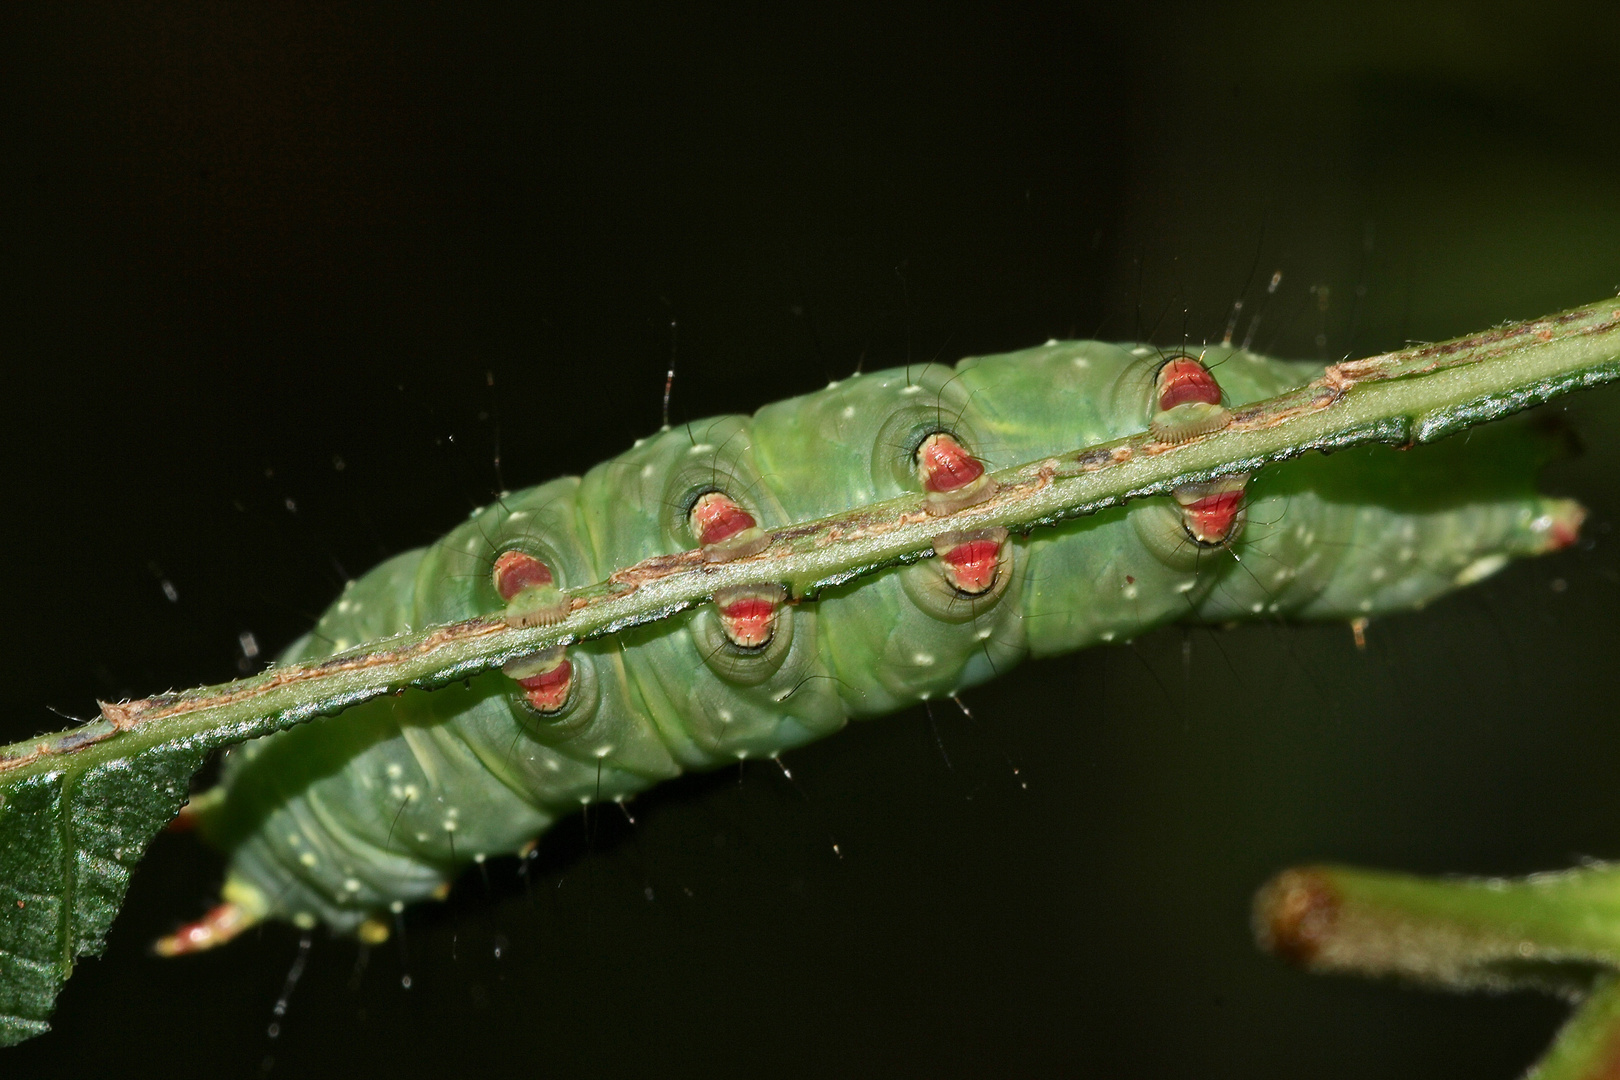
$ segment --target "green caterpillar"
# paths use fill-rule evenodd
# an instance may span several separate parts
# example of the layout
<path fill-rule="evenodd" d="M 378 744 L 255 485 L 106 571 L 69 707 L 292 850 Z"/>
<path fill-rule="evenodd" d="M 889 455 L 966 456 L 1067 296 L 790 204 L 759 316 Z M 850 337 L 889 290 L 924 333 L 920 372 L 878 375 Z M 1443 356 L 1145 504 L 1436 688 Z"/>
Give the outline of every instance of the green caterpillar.
<path fill-rule="evenodd" d="M 950 531 L 950 515 L 992 492 L 990 470 L 1141 431 L 1172 442 L 1222 427 L 1232 408 L 1300 385 L 1321 369 L 1216 346 L 1195 357 L 1092 342 L 1052 343 L 1022 352 L 864 374 L 745 416 L 720 417 L 667 430 L 588 472 L 501 497 L 433 546 L 396 556 L 357 581 L 281 661 L 306 661 L 411 627 L 503 611 L 515 625 L 558 619 L 562 589 L 594 582 L 658 554 L 699 547 L 707 561 L 732 561 L 757 551 L 766 532 L 856 505 L 921 491 L 941 526 L 933 557 L 799 597 L 773 581 L 716 593 L 711 603 L 652 624 L 525 658 L 451 689 L 406 692 L 236 748 L 226 758 L 220 785 L 192 803 L 204 836 L 230 854 L 222 904 L 157 946 L 169 955 L 213 946 L 265 918 L 383 938 L 386 912 L 443 893 L 466 862 L 521 849 L 559 818 L 595 800 L 621 800 L 676 774 L 780 753 L 837 731 L 852 717 L 874 716 L 983 682 L 1025 658 L 1129 639 L 1168 621 L 1291 617 L 1353 620 L 1410 608 L 1497 571 L 1511 557 L 1552 551 L 1573 541 L 1584 511 L 1575 503 L 1534 493 L 1546 441 L 1520 423 L 1404 456 L 1381 447 L 1296 460 L 1024 534 Z"/>

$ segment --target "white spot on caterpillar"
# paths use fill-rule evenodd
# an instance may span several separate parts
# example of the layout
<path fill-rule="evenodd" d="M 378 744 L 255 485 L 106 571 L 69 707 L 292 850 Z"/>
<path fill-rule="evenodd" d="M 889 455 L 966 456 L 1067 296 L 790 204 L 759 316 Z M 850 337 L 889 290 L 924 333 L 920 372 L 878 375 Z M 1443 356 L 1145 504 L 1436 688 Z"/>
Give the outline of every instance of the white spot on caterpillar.
<path fill-rule="evenodd" d="M 654 478 L 656 470 L 653 464 L 649 464 L 644 466 L 640 472 L 641 478 L 645 480 Z"/>
<path fill-rule="evenodd" d="M 1251 606 L 1251 611 L 1256 614 L 1261 613 L 1264 609 L 1264 603 L 1256 601 Z"/>
<path fill-rule="evenodd" d="M 287 842 L 289 846 L 293 846 L 295 847 L 301 844 L 302 840 L 301 836 L 296 833 L 289 833 L 287 836 Z"/>
<path fill-rule="evenodd" d="M 442 826 L 443 830 L 447 832 L 452 832 L 456 830 L 458 826 L 456 821 L 452 818 L 447 818 L 443 819 Z"/>
<path fill-rule="evenodd" d="M 1104 642 L 1111 642 L 1115 639 L 1116 635 L 1114 631 L 1110 630 L 1108 631 L 1103 631 L 1100 635 L 1100 639 Z"/>
<path fill-rule="evenodd" d="M 525 510 L 520 510 L 509 515 L 507 520 L 510 522 L 515 522 L 523 520 L 528 516 L 529 512 Z"/>
<path fill-rule="evenodd" d="M 1176 586 L 1177 591 L 1181 593 L 1186 593 L 1191 591 L 1196 585 L 1196 579 L 1189 579 Z"/>
<path fill-rule="evenodd" d="M 299 912 L 294 915 L 292 920 L 295 926 L 301 930 L 311 930 L 316 926 L 317 921 L 314 915 L 308 912 Z"/>
<path fill-rule="evenodd" d="M 593 753 L 600 759 L 604 759 L 611 754 L 614 748 L 610 743 L 597 748 Z"/>
<path fill-rule="evenodd" d="M 853 405 L 848 405 L 842 411 L 842 417 L 847 420 L 855 418 L 856 410 Z"/>
<path fill-rule="evenodd" d="M 1072 365 L 1077 369 L 1083 370 L 1089 368 L 1089 360 L 1082 356 L 1076 356 L 1072 361 Z"/>
<path fill-rule="evenodd" d="M 903 395 L 912 395 L 922 392 L 922 387 L 917 384 L 912 384 L 900 389 L 899 393 Z"/>
<path fill-rule="evenodd" d="M 1050 338 L 1044 343 L 1044 347 L 1051 347 L 1059 344 L 1058 339 L 1054 338 Z"/>
<path fill-rule="evenodd" d="M 385 773 L 388 778 L 392 780 L 397 780 L 403 777 L 403 768 L 397 763 L 391 763 L 386 766 Z"/>
<path fill-rule="evenodd" d="M 1137 598 L 1138 594 L 1137 587 L 1133 584 L 1127 584 L 1122 591 L 1125 598 L 1133 600 Z"/>
<path fill-rule="evenodd" d="M 917 666 L 931 666 L 936 662 L 935 657 L 931 654 L 923 652 L 914 653 L 912 660 Z"/>
<path fill-rule="evenodd" d="M 1494 574 L 1508 564 L 1508 556 L 1498 553 L 1478 558 L 1459 571 L 1454 580 L 1456 585 L 1460 587 L 1476 583 Z"/>
<path fill-rule="evenodd" d="M 318 860 L 313 852 L 304 852 L 300 857 L 299 862 L 306 867 L 313 867 L 317 865 Z"/>
<path fill-rule="evenodd" d="M 696 456 L 713 452 L 716 448 L 713 444 L 703 443 L 698 443 L 689 448 L 688 453 L 689 456 Z"/>
<path fill-rule="evenodd" d="M 396 914 L 402 913 L 404 909 L 404 901 L 396 900 L 389 904 L 389 911 Z"/>
<path fill-rule="evenodd" d="M 717 715 L 720 721 L 724 723 L 730 723 L 733 719 L 733 715 L 731 711 L 723 708 L 717 710 Z"/>
<path fill-rule="evenodd" d="M 1360 611 L 1367 612 L 1372 610 L 1373 604 L 1371 600 L 1363 600 L 1357 605 Z"/>
<path fill-rule="evenodd" d="M 417 832 L 415 835 L 418 842 L 426 843 L 429 838 L 427 833 L 421 832 Z"/>
<path fill-rule="evenodd" d="M 989 628 L 983 628 L 976 633 L 976 639 L 981 641 L 986 640 L 992 636 L 993 631 Z"/>
<path fill-rule="evenodd" d="M 548 758 L 545 763 L 548 768 L 553 771 L 560 771 L 561 767 L 558 761 L 554 758 Z"/>
<path fill-rule="evenodd" d="M 1382 581 L 1387 575 L 1385 568 L 1381 566 L 1378 566 L 1373 568 L 1370 574 L 1370 580 L 1374 582 Z"/>
<path fill-rule="evenodd" d="M 345 890 L 352 893 L 359 893 L 362 884 L 356 879 L 351 877 L 346 879 L 343 884 Z"/>

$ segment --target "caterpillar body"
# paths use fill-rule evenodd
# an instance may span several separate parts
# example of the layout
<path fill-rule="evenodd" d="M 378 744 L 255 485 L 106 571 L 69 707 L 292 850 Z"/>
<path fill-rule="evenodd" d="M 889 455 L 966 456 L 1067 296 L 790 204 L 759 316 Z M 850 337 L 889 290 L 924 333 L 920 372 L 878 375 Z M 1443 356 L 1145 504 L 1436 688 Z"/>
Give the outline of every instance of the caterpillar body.
<path fill-rule="evenodd" d="M 467 861 L 520 850 L 557 819 L 597 800 L 621 800 L 678 773 L 775 755 L 837 731 L 852 717 L 875 716 L 991 679 L 1022 659 L 1124 640 L 1177 618 L 1216 623 L 1255 617 L 1354 619 L 1411 608 L 1496 571 L 1512 557 L 1552 551 L 1573 541 L 1584 511 L 1574 502 L 1535 494 L 1545 440 L 1520 423 L 1404 456 L 1382 447 L 1302 458 L 1027 533 L 950 531 L 950 513 L 985 497 L 991 469 L 1150 429 L 1168 442 L 1219 428 L 1232 407 L 1298 386 L 1321 369 L 1215 346 L 1196 357 L 1094 342 L 1055 342 L 1021 352 L 861 374 L 746 416 L 722 416 L 664 431 L 585 474 L 502 496 L 433 546 L 396 556 L 355 582 L 282 661 L 306 661 L 411 627 L 502 611 L 516 625 L 557 618 L 559 590 L 594 582 L 659 553 L 696 548 L 716 562 L 752 554 L 765 532 L 864 503 L 920 492 L 942 523 L 932 557 L 798 597 L 774 581 L 716 593 L 711 603 L 641 627 L 525 658 L 450 689 L 405 692 L 241 746 L 227 754 L 219 786 L 192 801 L 198 825 L 230 857 L 222 903 L 157 946 L 168 955 L 212 946 L 267 918 L 381 939 L 386 911 L 439 895 Z"/>

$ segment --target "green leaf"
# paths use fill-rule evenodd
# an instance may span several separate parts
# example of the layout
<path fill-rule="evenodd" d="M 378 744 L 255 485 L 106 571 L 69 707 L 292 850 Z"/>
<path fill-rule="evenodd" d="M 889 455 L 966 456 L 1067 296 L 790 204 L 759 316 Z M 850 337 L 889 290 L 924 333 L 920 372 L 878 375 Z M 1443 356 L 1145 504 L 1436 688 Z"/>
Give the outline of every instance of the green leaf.
<path fill-rule="evenodd" d="M 188 779 L 203 762 L 205 746 L 166 744 L 127 757 L 104 761 L 87 768 L 70 766 L 6 784 L 0 814 L 0 900 L 7 912 L 0 924 L 0 1044 L 9 1045 L 44 1032 L 55 999 L 79 956 L 100 954 L 105 936 L 122 903 L 132 870 L 154 835 L 186 800 Z"/>

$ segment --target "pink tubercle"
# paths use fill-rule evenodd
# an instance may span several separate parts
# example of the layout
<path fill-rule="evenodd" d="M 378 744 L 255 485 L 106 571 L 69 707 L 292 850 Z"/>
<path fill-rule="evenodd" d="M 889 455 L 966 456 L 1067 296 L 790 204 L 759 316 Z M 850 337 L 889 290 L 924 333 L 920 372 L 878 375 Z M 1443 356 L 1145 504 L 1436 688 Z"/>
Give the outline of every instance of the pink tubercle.
<path fill-rule="evenodd" d="M 1158 411 L 1164 412 L 1182 404 L 1195 403 L 1219 405 L 1222 399 L 1222 392 L 1214 377 L 1201 362 L 1190 357 L 1181 357 L 1168 361 L 1160 370 L 1156 379 Z"/>
<path fill-rule="evenodd" d="M 947 579 L 958 592 L 977 597 L 987 592 L 994 586 L 1001 556 L 1002 543 L 989 537 L 959 543 L 940 553 Z"/>
<path fill-rule="evenodd" d="M 504 601 L 510 601 L 520 592 L 527 588 L 551 586 L 554 582 L 554 576 L 544 562 L 522 551 L 508 550 L 497 557 L 493 569 L 493 581 L 497 592 Z"/>
<path fill-rule="evenodd" d="M 1222 544 L 1230 539 L 1243 504 L 1244 492 L 1240 489 L 1219 492 L 1202 497 L 1182 507 L 1183 518 L 1195 539 L 1204 544 Z"/>
<path fill-rule="evenodd" d="M 517 679 L 518 684 L 524 691 L 528 703 L 542 712 L 553 713 L 561 710 L 567 702 L 571 689 L 573 669 L 570 661 L 563 657 L 550 669 L 532 676 Z"/>
<path fill-rule="evenodd" d="M 778 605 L 765 597 L 751 596 L 734 601 L 719 609 L 727 638 L 740 647 L 747 648 L 756 648 L 769 642 L 773 634 Z"/>
<path fill-rule="evenodd" d="M 689 528 L 700 545 L 707 546 L 719 543 L 757 525 L 755 518 L 723 492 L 713 491 L 704 494 L 694 503 L 688 515 Z"/>
<path fill-rule="evenodd" d="M 925 489 L 930 492 L 953 492 L 977 481 L 985 472 L 983 464 L 969 453 L 953 436 L 941 431 L 928 436 L 917 449 L 916 457 L 918 470 Z"/>

